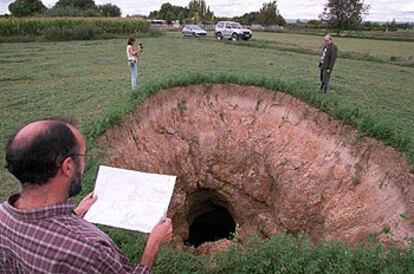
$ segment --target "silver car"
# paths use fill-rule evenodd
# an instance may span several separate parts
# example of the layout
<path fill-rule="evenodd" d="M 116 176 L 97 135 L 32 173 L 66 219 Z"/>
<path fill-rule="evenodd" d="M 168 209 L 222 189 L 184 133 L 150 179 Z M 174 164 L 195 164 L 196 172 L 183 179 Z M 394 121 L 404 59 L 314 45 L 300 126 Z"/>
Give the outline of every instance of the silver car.
<path fill-rule="evenodd" d="M 230 21 L 222 21 L 218 22 L 215 28 L 215 37 L 220 40 L 224 38 L 226 39 L 239 40 L 240 38 L 244 40 L 249 40 L 252 36 L 252 31 L 248 29 L 243 28 L 240 24 L 241 23 Z"/>
<path fill-rule="evenodd" d="M 185 25 L 182 30 L 182 36 L 185 37 L 189 36 L 198 38 L 205 37 L 207 36 L 207 32 L 203 29 L 200 27 L 196 25 Z"/>

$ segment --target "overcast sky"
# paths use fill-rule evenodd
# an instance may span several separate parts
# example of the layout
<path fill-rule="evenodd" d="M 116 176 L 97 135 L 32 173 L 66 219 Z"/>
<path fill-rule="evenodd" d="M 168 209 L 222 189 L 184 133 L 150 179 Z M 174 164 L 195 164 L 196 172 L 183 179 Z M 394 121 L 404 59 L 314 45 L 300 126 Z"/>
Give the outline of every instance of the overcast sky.
<path fill-rule="evenodd" d="M 364 20 L 377 21 L 390 21 L 395 18 L 398 21 L 414 21 L 414 0 L 364 0 L 365 3 L 371 5 L 370 14 Z M 328 0 L 278 0 L 278 5 L 281 15 L 286 19 L 316 19 L 321 12 L 324 4 Z M 111 3 L 116 5 L 121 8 L 123 16 L 128 15 L 137 14 L 148 15 L 150 11 L 158 10 L 162 3 L 169 2 L 174 5 L 187 6 L 190 0 L 172 0 L 168 1 L 148 0 L 95 0 L 95 4 Z M 269 1 L 251 0 L 205 0 L 216 16 L 227 16 L 229 17 L 242 15 L 247 12 L 258 11 L 264 2 Z M 15 0 L 0 0 L 0 14 L 8 13 L 8 5 Z M 41 0 L 48 7 L 52 7 L 57 0 Z"/>

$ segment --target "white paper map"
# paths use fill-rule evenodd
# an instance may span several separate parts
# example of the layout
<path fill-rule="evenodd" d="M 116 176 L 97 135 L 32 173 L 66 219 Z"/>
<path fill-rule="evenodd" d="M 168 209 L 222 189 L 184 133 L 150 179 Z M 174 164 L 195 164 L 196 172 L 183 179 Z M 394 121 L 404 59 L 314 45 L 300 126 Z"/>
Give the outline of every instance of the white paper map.
<path fill-rule="evenodd" d="M 171 176 L 146 173 L 135 171 L 110 167 L 101 165 L 99 169 L 94 191 L 94 194 L 98 196 L 97 201 L 93 204 L 84 217 L 89 222 L 127 229 L 141 231 L 147 233 L 151 232 L 152 228 L 159 222 L 168 208 L 175 184 L 176 176 Z"/>

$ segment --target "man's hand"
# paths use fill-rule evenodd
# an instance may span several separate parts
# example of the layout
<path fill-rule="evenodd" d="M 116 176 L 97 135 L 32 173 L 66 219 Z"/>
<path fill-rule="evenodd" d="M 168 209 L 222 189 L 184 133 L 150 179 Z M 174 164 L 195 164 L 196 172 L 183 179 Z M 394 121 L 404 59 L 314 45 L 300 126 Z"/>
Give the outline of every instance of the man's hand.
<path fill-rule="evenodd" d="M 168 217 L 164 220 L 161 219 L 159 223 L 153 228 L 149 237 L 148 242 L 153 241 L 160 246 L 163 245 L 171 240 L 173 233 L 172 221 Z"/>
<path fill-rule="evenodd" d="M 92 192 L 90 193 L 84 197 L 77 207 L 74 210 L 75 212 L 79 217 L 83 218 L 83 217 L 89 209 L 93 203 L 95 203 L 97 199 L 97 196 L 92 194 L 94 193 Z"/>
<path fill-rule="evenodd" d="M 172 223 L 171 219 L 167 218 L 166 217 L 165 221 L 161 220 L 152 230 L 148 239 L 140 264 L 151 268 L 154 261 L 159 251 L 160 247 L 168 242 L 172 239 L 173 231 Z"/>
<path fill-rule="evenodd" d="M 331 73 L 331 70 L 329 69 L 325 70 L 328 72 L 326 73 Z"/>

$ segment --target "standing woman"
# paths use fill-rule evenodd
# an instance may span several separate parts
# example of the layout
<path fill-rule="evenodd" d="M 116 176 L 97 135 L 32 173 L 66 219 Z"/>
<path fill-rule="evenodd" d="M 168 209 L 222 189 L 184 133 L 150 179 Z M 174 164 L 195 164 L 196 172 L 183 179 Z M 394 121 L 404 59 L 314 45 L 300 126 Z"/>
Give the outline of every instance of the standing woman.
<path fill-rule="evenodd" d="M 136 43 L 135 38 L 129 36 L 128 43 L 126 50 L 128 60 L 128 64 L 130 68 L 131 76 L 131 87 L 132 91 L 136 90 L 137 86 L 138 71 L 137 70 L 137 63 L 140 52 L 140 50 L 135 48 Z"/>

